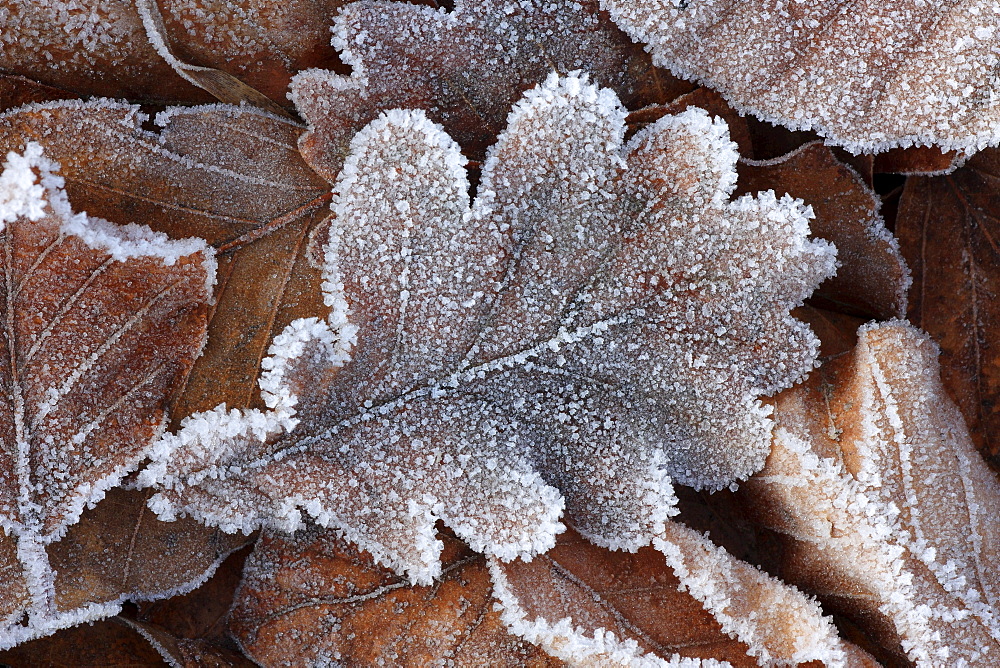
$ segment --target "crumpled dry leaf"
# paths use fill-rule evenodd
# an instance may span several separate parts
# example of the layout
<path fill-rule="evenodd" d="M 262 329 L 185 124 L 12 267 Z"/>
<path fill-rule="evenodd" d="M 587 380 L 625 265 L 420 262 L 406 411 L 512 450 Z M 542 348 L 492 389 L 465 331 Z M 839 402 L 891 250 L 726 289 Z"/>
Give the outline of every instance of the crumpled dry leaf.
<path fill-rule="evenodd" d="M 62 630 L 52 636 L 28 642 L 6 651 L 0 651 L 0 664 L 12 668 L 79 668 L 83 667 L 118 668 L 167 668 L 158 652 L 144 637 L 117 617 Z"/>
<path fill-rule="evenodd" d="M 996 464 L 1000 465 L 1000 350 L 1000 251 L 1000 230 L 996 214 L 1000 199 L 995 181 L 1000 172 L 1000 151 L 988 150 L 973 157 L 966 166 L 950 175 L 936 178 L 916 177 L 907 180 L 899 204 L 896 225 L 902 251 L 913 271 L 914 282 L 910 297 L 909 320 L 932 335 L 942 348 L 942 379 L 962 412 L 977 447 Z"/>
<path fill-rule="evenodd" d="M 144 117 L 135 106 L 105 101 L 54 103 L 28 107 L 0 116 L 0 151 L 18 148 L 27 138 L 43 145 L 47 155 L 60 162 L 70 198 L 77 207 L 121 224 L 135 219 L 174 237 L 202 237 L 218 250 L 219 271 L 207 347 L 196 363 L 174 412 L 179 418 L 224 402 L 231 407 L 249 406 L 257 396 L 256 378 L 270 339 L 292 320 L 322 309 L 321 276 L 304 255 L 309 231 L 328 214 L 329 186 L 306 166 L 295 147 L 300 127 L 252 109 L 220 105 L 169 109 L 156 116 L 162 130 L 158 135 L 141 129 Z"/>
<path fill-rule="evenodd" d="M 449 536 L 442 534 L 444 567 L 439 578 L 431 586 L 411 586 L 407 580 L 376 564 L 369 554 L 360 551 L 334 532 L 313 526 L 290 536 L 263 534 L 247 563 L 243 581 L 230 617 L 230 628 L 247 655 L 262 665 L 326 665 L 334 661 L 349 665 L 375 665 L 382 661 L 394 665 L 557 666 L 562 664 L 526 642 L 508 634 L 496 608 L 485 559 Z"/>
<path fill-rule="evenodd" d="M 718 90 L 740 110 L 795 129 L 811 129 L 853 152 L 881 152 L 900 145 L 933 144 L 948 150 L 971 152 L 1000 143 L 1000 95 L 996 93 L 998 57 L 995 42 L 1000 16 L 988 2 L 929 3 L 922 0 L 843 5 L 822 0 L 777 0 L 732 3 L 719 0 L 600 0 L 617 24 L 637 41 L 646 43 L 657 65 Z"/>
<path fill-rule="evenodd" d="M 854 617 L 886 647 L 900 646 L 917 665 L 996 665 L 1000 660 L 1000 625 L 996 617 L 1000 587 L 1000 524 L 1000 482 L 975 451 L 959 412 L 947 397 L 938 375 L 937 350 L 930 338 L 904 322 L 863 326 L 855 351 L 825 364 L 807 383 L 780 394 L 776 401 L 774 448 L 763 471 L 746 483 L 747 507 L 760 514 L 762 523 L 786 537 L 780 577 L 820 596 L 831 607 Z"/>
<path fill-rule="evenodd" d="M 555 548 L 529 562 L 491 563 L 496 595 L 504 608 L 503 617 L 513 631 L 573 664 L 604 661 L 617 665 L 666 665 L 667 660 L 685 665 L 685 659 L 709 659 L 701 665 L 716 665 L 710 658 L 737 666 L 794 665 L 815 660 L 829 666 L 875 666 L 875 662 L 862 650 L 840 640 L 830 620 L 824 617 L 816 602 L 751 566 L 734 558 L 698 533 L 679 524 L 668 521 L 664 533 L 655 542 L 657 549 L 646 547 L 633 554 L 608 551 L 588 543 L 573 533 L 561 536 Z"/>
<path fill-rule="evenodd" d="M 839 161 L 829 148 L 815 141 L 781 157 L 765 161 L 740 159 L 737 193 L 751 193 L 769 189 L 799 198 L 812 207 L 816 216 L 810 225 L 813 236 L 831 241 L 838 249 L 838 268 L 836 276 L 827 279 L 817 290 L 816 295 L 840 310 L 882 319 L 906 316 L 907 292 L 911 283 L 909 271 L 900 252 L 898 241 L 886 228 L 880 213 L 880 199 L 852 168 Z"/>
<path fill-rule="evenodd" d="M 113 0 L 0 0 L 0 69 L 82 95 L 120 97 L 145 101 L 203 103 L 213 98 L 179 76 L 151 42 L 136 3 Z M 155 0 L 164 24 L 167 47 L 184 63 L 215 69 L 224 75 L 236 77 L 280 105 L 287 106 L 286 91 L 292 74 L 309 67 L 339 67 L 339 62 L 328 44 L 330 18 L 346 0 L 293 0 L 277 3 L 260 0 Z"/>
<path fill-rule="evenodd" d="M 545 0 L 457 0 L 452 12 L 398 2 L 366 1 L 347 4 L 333 23 L 334 44 L 354 70 L 351 77 L 316 69 L 300 73 L 293 79 L 291 97 L 311 128 L 301 141 L 302 154 L 315 170 L 333 182 L 350 150 L 351 137 L 381 112 L 396 108 L 424 109 L 433 122 L 439 122 L 470 158 L 479 160 L 496 139 L 511 108 L 525 90 L 544 80 L 552 71 L 566 73 L 580 69 L 590 74 L 596 84 L 613 88 L 626 105 L 665 102 L 691 87 L 652 67 L 647 56 L 599 10 L 597 0 L 568 3 Z"/>
<path fill-rule="evenodd" d="M 3 403 L 0 412 L 0 526 L 3 530 L 7 556 L 15 553 L 22 573 L 2 592 L 0 646 L 8 646 L 68 625 L 115 613 L 122 589 L 132 590 L 126 581 L 109 597 L 85 584 L 81 597 L 75 577 L 94 573 L 94 569 L 63 570 L 59 554 L 74 542 L 58 545 L 86 509 L 99 501 L 145 458 L 164 427 L 170 405 L 204 343 L 208 307 L 215 275 L 215 256 L 200 239 L 172 241 L 139 225 L 120 226 L 72 212 L 54 165 L 36 144 L 28 143 L 23 154 L 9 153 L 0 180 L 0 241 L 4 247 L 2 296 L 4 358 L 0 368 Z M 116 571 L 115 557 L 105 557 L 107 570 Z"/>
<path fill-rule="evenodd" d="M 440 517 L 476 550 L 508 559 L 551 547 L 565 499 L 578 528 L 606 547 L 634 548 L 648 543 L 673 511 L 672 479 L 716 489 L 757 470 L 767 453 L 771 427 L 758 396 L 788 386 L 812 367 L 817 343 L 810 331 L 787 313 L 833 269 L 833 250 L 823 242 L 807 241 L 808 226 L 801 203 L 768 195 L 729 201 L 737 159 L 724 125 L 695 110 L 662 119 L 621 147 L 625 112 L 610 90 L 554 75 L 519 104 L 484 167 L 477 198 L 470 207 L 462 156 L 454 143 L 421 112 L 391 112 L 360 133 L 340 178 L 326 271 L 329 324 L 311 318 L 294 322 L 276 341 L 260 383 L 271 411 L 199 413 L 164 441 L 141 481 L 163 488 L 150 504 L 165 519 L 186 512 L 229 530 L 271 526 L 291 531 L 301 524 L 300 507 L 416 581 L 428 582 L 439 570 L 433 524 Z"/>

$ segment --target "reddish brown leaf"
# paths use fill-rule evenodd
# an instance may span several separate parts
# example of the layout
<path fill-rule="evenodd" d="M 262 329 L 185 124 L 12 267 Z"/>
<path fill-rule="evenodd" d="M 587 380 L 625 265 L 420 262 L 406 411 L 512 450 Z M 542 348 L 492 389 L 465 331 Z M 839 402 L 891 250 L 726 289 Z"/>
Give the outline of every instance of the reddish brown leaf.
<path fill-rule="evenodd" d="M 937 147 L 920 146 L 922 147 L 897 148 L 875 156 L 873 168 L 877 173 L 885 173 L 909 175 L 924 175 L 929 176 L 952 172 L 966 161 L 969 157 L 956 151 L 943 151 Z"/>
<path fill-rule="evenodd" d="M 886 228 L 879 211 L 881 201 L 853 169 L 839 161 L 829 148 L 815 141 L 781 157 L 766 161 L 742 160 L 738 167 L 740 176 L 737 192 L 750 193 L 771 189 L 778 194 L 788 193 L 812 206 L 816 217 L 810 223 L 812 234 L 836 244 L 839 267 L 836 276 L 827 279 L 817 290 L 818 302 L 832 309 L 884 319 L 905 316 L 910 276 L 896 240 Z"/>
<path fill-rule="evenodd" d="M 0 43 L 0 69 L 81 95 L 119 97 L 143 101 L 203 103 L 213 98 L 178 75 L 152 44 L 135 3 L 88 0 L 77 2 L 35 2 L 31 0 L 2 0 L 0 14 L 6 12 Z M 214 1 L 156 0 L 164 24 L 167 47 L 185 64 L 216 70 L 225 77 L 230 75 L 259 91 L 278 104 L 288 106 L 285 95 L 291 75 L 307 67 L 342 67 L 328 41 L 331 18 L 346 0 L 294 0 L 278 4 L 260 0 Z"/>
<path fill-rule="evenodd" d="M 50 637 L 28 642 L 10 650 L 0 652 L 0 664 L 14 668 L 167 668 L 168 665 L 157 651 L 142 635 L 119 620 L 113 618 L 60 631 Z"/>
<path fill-rule="evenodd" d="M 43 144 L 47 154 L 61 163 L 69 195 L 77 207 L 120 223 L 137 219 L 173 237 L 198 236 L 220 249 L 218 277 L 207 349 L 199 358 L 175 412 L 176 418 L 226 402 L 230 406 L 247 406 L 257 397 L 256 379 L 259 364 L 273 335 L 293 319 L 321 309 L 320 272 L 309 265 L 304 252 L 309 230 L 328 214 L 329 186 L 304 164 L 295 147 L 300 128 L 254 110 L 220 106 L 169 110 L 157 118 L 164 127 L 159 135 L 141 129 L 142 116 L 136 108 L 112 102 L 56 104 L 0 116 L 0 151 L 18 147 L 29 138 Z"/>
<path fill-rule="evenodd" d="M 949 175 L 937 177 L 912 177 L 907 180 L 899 205 L 896 229 L 903 253 L 913 272 L 914 282 L 910 297 L 909 319 L 916 325 L 928 331 L 942 347 L 942 379 L 962 412 L 977 447 L 996 464 L 1000 465 L 1000 298 L 1000 224 L 996 215 L 1000 206 L 1000 151 L 990 149 L 977 155 L 965 166 Z"/>
<path fill-rule="evenodd" d="M 30 103 L 38 103 L 62 99 L 72 99 L 74 95 L 56 88 L 44 85 L 22 76 L 4 74 L 0 74 L 0 113 Z"/>
<path fill-rule="evenodd" d="M 287 662 L 316 664 L 335 659 L 348 665 L 376 665 L 382 662 L 401 666 L 434 665 L 446 662 L 456 665 L 499 666 L 555 666 L 561 663 L 546 656 L 542 651 L 509 634 L 494 607 L 489 573 L 484 560 L 451 536 L 439 535 L 444 544 L 442 576 L 431 586 L 409 586 L 407 581 L 389 570 L 375 565 L 373 559 L 330 531 L 312 527 L 290 537 L 263 535 L 246 565 L 245 578 L 230 618 L 230 628 L 249 656 L 262 665 L 279 665 Z"/>

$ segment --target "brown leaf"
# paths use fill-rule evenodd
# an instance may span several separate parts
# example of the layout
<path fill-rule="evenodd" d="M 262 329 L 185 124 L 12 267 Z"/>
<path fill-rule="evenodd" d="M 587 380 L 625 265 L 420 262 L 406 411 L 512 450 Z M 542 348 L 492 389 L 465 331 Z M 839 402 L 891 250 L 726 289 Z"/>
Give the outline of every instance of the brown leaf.
<path fill-rule="evenodd" d="M 290 537 L 264 534 L 247 562 L 245 577 L 230 618 L 230 628 L 248 655 L 261 665 L 316 664 L 335 659 L 348 665 L 377 665 L 381 662 L 402 666 L 449 664 L 475 666 L 556 666 L 562 663 L 545 656 L 544 652 L 507 633 L 491 593 L 490 576 L 483 557 L 476 555 L 454 538 L 442 534 L 444 567 L 440 577 L 432 586 L 410 586 L 405 579 L 374 563 L 373 559 L 330 531 L 311 526 Z"/>
<path fill-rule="evenodd" d="M 996 464 L 1000 465 L 1000 350 L 1000 229 L 996 215 L 1000 201 L 997 179 L 1000 175 L 1000 151 L 988 150 L 972 158 L 966 166 L 947 176 L 909 178 L 904 188 L 897 217 L 897 229 L 902 251 L 913 272 L 914 282 L 910 297 L 909 319 L 929 333 L 942 347 L 942 379 L 962 412 L 977 447 Z"/>
<path fill-rule="evenodd" d="M 4 74 L 0 74 L 0 113 L 24 105 L 32 103 L 39 103 L 63 99 L 72 99 L 74 95 L 58 89 L 44 85 L 22 76 Z"/>
<path fill-rule="evenodd" d="M 403 3 L 356 2 L 346 6 L 334 21 L 334 41 L 344 61 L 352 65 L 355 73 L 349 77 L 322 70 L 308 70 L 293 78 L 291 97 L 311 128 L 301 141 L 302 154 L 317 171 L 332 182 L 350 150 L 351 137 L 383 111 L 396 108 L 423 109 L 451 135 L 471 158 L 480 160 L 503 128 L 505 118 L 523 91 L 541 82 L 551 72 L 585 71 L 596 84 L 613 88 L 627 106 L 667 102 L 691 87 L 652 67 L 646 54 L 613 25 L 594 0 L 572 3 L 531 0 L 514 5 L 496 0 L 457 0 L 451 13 Z"/>
<path fill-rule="evenodd" d="M 1 0 L 0 13 L 7 12 L 0 38 L 0 69 L 85 96 L 105 96 L 171 103 L 204 103 L 213 99 L 177 74 L 150 41 L 136 3 L 101 0 L 82 0 L 74 3 L 25 0 Z M 163 53 L 173 52 L 184 65 L 213 70 L 220 76 L 256 89 L 279 105 L 287 106 L 286 92 L 291 75 L 307 67 L 342 67 L 329 43 L 329 21 L 345 0 L 295 0 L 278 4 L 261 0 L 156 0 L 163 23 Z"/>
<path fill-rule="evenodd" d="M 512 630 L 560 657 L 577 662 L 599 659 L 627 665 L 645 654 L 668 660 L 677 657 L 710 658 L 727 661 L 734 666 L 791 665 L 813 660 L 857 666 L 874 665 L 863 651 L 840 641 L 829 620 L 824 618 L 816 605 L 800 593 L 726 553 L 699 534 L 676 523 L 667 523 L 664 534 L 656 542 L 659 550 L 647 546 L 635 553 L 611 552 L 588 543 L 572 531 L 559 538 L 556 548 L 528 562 L 492 563 L 496 594 L 504 607 L 504 618 Z"/>
<path fill-rule="evenodd" d="M 740 160 L 737 193 L 751 193 L 769 189 L 800 198 L 812 207 L 816 217 L 809 223 L 812 235 L 832 242 L 837 247 L 838 271 L 817 289 L 818 302 L 836 310 L 883 319 L 905 316 L 910 275 L 895 238 L 886 228 L 879 211 L 880 203 L 878 195 L 868 187 L 854 170 L 837 159 L 829 148 L 815 141 L 781 157 L 766 161 Z"/>
<path fill-rule="evenodd" d="M 421 112 L 396 111 L 380 118 L 354 139 L 354 151 L 336 186 L 335 215 L 325 271 L 329 321 L 298 320 L 277 338 L 260 383 L 272 411 L 235 413 L 221 409 L 197 415 L 167 439 L 141 481 L 162 486 L 152 505 L 165 517 L 188 512 L 226 529 L 297 528 L 304 510 L 419 582 L 428 582 L 438 570 L 433 525 L 439 517 L 473 548 L 506 559 L 546 550 L 554 541 L 564 503 L 582 533 L 603 545 L 629 549 L 648 544 L 674 509 L 673 480 L 715 490 L 747 476 L 766 458 L 770 426 L 758 397 L 789 385 L 811 368 L 818 344 L 807 329 L 787 314 L 833 267 L 833 252 L 825 242 L 809 241 L 802 205 L 768 194 L 729 201 L 737 156 L 723 124 L 697 109 L 662 119 L 622 147 L 625 112 L 610 90 L 553 75 L 515 108 L 483 171 L 477 198 L 471 203 L 459 148 Z"/>
<path fill-rule="evenodd" d="M 200 236 L 219 249 L 218 279 L 206 350 L 198 360 L 174 413 L 178 418 L 223 402 L 234 407 L 248 406 L 257 397 L 256 378 L 260 362 L 273 335 L 293 319 L 321 309 L 320 272 L 309 265 L 304 252 L 309 230 L 328 213 L 329 187 L 302 162 L 295 145 L 300 129 L 293 124 L 250 109 L 220 106 L 170 109 L 157 117 L 163 129 L 159 135 L 141 129 L 142 116 L 136 107 L 103 101 L 87 103 L 58 103 L 0 116 L 0 151 L 18 148 L 28 139 L 41 143 L 49 156 L 61 163 L 69 195 L 77 207 L 122 223 L 137 219 L 173 237 Z"/>
<path fill-rule="evenodd" d="M 166 668 L 167 664 L 153 646 L 140 634 L 118 619 L 114 618 L 63 630 L 50 637 L 28 642 L 10 650 L 0 652 L 0 665 L 20 668 Z"/>
<path fill-rule="evenodd" d="M 861 328 L 856 350 L 824 365 L 807 383 L 782 393 L 777 400 L 775 443 L 764 470 L 745 484 L 747 507 L 758 513 L 764 525 L 786 537 L 780 577 L 814 593 L 834 609 L 853 617 L 888 649 L 901 645 L 909 658 L 921 665 L 993 665 L 1000 661 L 1000 626 L 995 617 L 1000 580 L 1000 528 L 994 520 L 1000 513 L 1000 482 L 976 453 L 958 411 L 946 395 L 938 376 L 937 351 L 930 339 L 907 324 L 898 322 Z"/>
<path fill-rule="evenodd" d="M 602 5 L 634 40 L 647 44 L 656 64 L 717 90 L 738 109 L 795 129 L 811 129 L 853 152 L 881 152 L 894 147 L 930 144 L 970 153 L 1000 142 L 1000 101 L 994 93 L 996 57 L 991 50 L 997 26 L 991 4 L 982 0 L 932 4 L 915 0 L 866 4 L 863 9 L 820 0 L 777 3 L 761 0 L 736 3 L 666 2 L 659 0 L 603 0 Z"/>
<path fill-rule="evenodd" d="M 0 632 L 0 645 L 6 646 L 87 619 L 113 614 L 123 589 L 131 591 L 128 573 L 133 550 L 125 549 L 122 578 L 113 555 L 100 555 L 102 568 L 114 573 L 110 593 L 73 579 L 93 577 L 92 564 L 71 560 L 74 569 L 67 570 L 59 559 L 60 550 L 71 549 L 80 535 L 66 536 L 87 506 L 93 506 L 144 460 L 165 425 L 168 410 L 204 342 L 208 306 L 215 269 L 214 256 L 201 240 L 172 241 L 136 225 L 120 228 L 105 221 L 73 213 L 53 166 L 36 143 L 27 145 L 23 157 L 9 152 L 0 181 L 0 245 L 4 249 L 1 315 L 5 324 L 0 336 L 5 352 L 0 367 L 0 393 L 5 399 L 0 416 L 0 524 L 15 545 L 29 599 L 17 596 L 21 589 L 17 584 L 12 591 L 27 619 L 3 604 L 8 623 Z M 177 567 L 188 580 L 199 577 L 218 555 L 206 562 L 195 559 Z"/>
<path fill-rule="evenodd" d="M 965 163 L 969 157 L 956 151 L 945 151 L 933 146 L 919 146 L 921 147 L 898 148 L 874 156 L 874 170 L 880 173 L 886 173 L 908 175 L 922 175 L 929 176 L 950 173 Z"/>

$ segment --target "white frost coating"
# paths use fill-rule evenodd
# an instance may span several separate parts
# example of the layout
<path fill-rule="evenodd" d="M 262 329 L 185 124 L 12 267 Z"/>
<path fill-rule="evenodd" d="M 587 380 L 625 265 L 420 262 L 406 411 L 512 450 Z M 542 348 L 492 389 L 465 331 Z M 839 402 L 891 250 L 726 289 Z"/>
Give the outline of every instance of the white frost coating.
<path fill-rule="evenodd" d="M 23 155 L 8 151 L 0 179 L 0 232 L 5 224 L 23 216 L 33 221 L 37 220 L 43 215 L 45 202 L 44 195 L 44 187 L 36 177 L 35 170 L 53 169 L 51 162 L 44 158 L 40 144 L 32 142 L 27 144 Z"/>
<path fill-rule="evenodd" d="M 924 0 L 898 0 L 861 6 L 843 5 L 822 0 L 758 0 L 735 3 L 719 0 L 600 0 L 615 22 L 637 42 L 645 43 L 656 64 L 717 90 L 738 110 L 793 129 L 810 129 L 852 152 L 881 152 L 897 147 L 928 145 L 969 153 L 1000 144 L 1000 95 L 997 91 L 996 71 L 1000 58 L 994 34 L 1000 24 L 1000 3 L 989 0 L 931 3 Z"/>
<path fill-rule="evenodd" d="M 601 545 L 631 551 L 648 544 L 675 512 L 674 480 L 716 490 L 760 468 L 769 449 L 771 422 L 759 396 L 785 388 L 813 368 L 818 342 L 806 326 L 788 315 L 834 268 L 836 251 L 827 243 L 808 240 L 810 210 L 799 201 L 767 194 L 731 201 L 737 155 L 724 123 L 697 109 L 662 119 L 624 145 L 625 110 L 611 91 L 591 85 L 583 75 L 551 76 L 513 107 L 506 130 L 487 154 L 476 199 L 469 203 L 465 160 L 456 143 L 421 111 L 389 110 L 355 135 L 335 186 L 324 286 L 330 311 L 328 332 L 314 320 L 295 325 L 308 336 L 283 335 L 275 350 L 287 350 L 288 362 L 266 364 L 262 386 L 272 411 L 213 412 L 193 417 L 177 435 L 165 438 L 142 482 L 162 488 L 152 507 L 163 515 L 190 514 L 230 530 L 267 526 L 294 530 L 305 511 L 418 583 L 439 573 L 433 523 L 440 519 L 473 547 L 504 560 L 541 553 L 553 546 L 565 506 L 582 532 Z"/>
<path fill-rule="evenodd" d="M 766 666 L 792 666 L 817 660 L 830 668 L 845 667 L 847 658 L 843 644 L 830 618 L 824 616 L 818 603 L 795 589 L 735 558 L 703 536 L 678 524 L 672 524 L 662 538 L 654 539 L 653 544 L 662 553 L 680 581 L 680 588 L 699 600 L 720 625 L 723 631 L 747 645 L 749 654 Z"/>
<path fill-rule="evenodd" d="M 54 162 L 46 159 L 39 145 L 28 143 L 22 156 L 10 153 L 0 179 L 3 189 L 1 234 L 6 238 L 4 344 L 20 365 L 17 375 L 4 370 L 2 393 L 8 398 L 0 421 L 5 485 L 0 490 L 0 526 L 17 544 L 28 601 L 0 630 L 0 646 L 6 647 L 82 622 L 117 613 L 120 605 L 113 601 L 60 610 L 56 607 L 57 579 L 45 547 L 61 539 L 87 508 L 96 505 L 123 477 L 137 468 L 165 426 L 161 381 L 174 377 L 186 359 L 193 359 L 204 343 L 204 330 L 183 315 L 210 302 L 215 269 L 213 253 L 202 240 L 172 241 L 135 224 L 120 231 L 110 223 L 72 211 Z M 176 349 L 129 356 L 167 322 L 185 329 L 177 333 Z M 104 364 L 123 374 L 122 378 L 108 377 Z M 199 260 L 178 265 L 178 260 L 194 255 Z M 109 295 L 109 286 L 128 286 Z"/>
<path fill-rule="evenodd" d="M 689 668 L 722 668 L 732 666 L 728 662 L 711 659 L 698 659 L 676 655 L 666 658 L 643 652 L 634 639 L 618 639 L 615 634 L 599 628 L 589 635 L 582 627 L 574 625 L 572 618 L 566 617 L 553 621 L 538 617 L 530 620 L 510 587 L 505 574 L 497 561 L 490 559 L 488 563 L 493 585 L 493 594 L 498 601 L 502 619 L 510 632 L 543 649 L 549 654 L 574 666 L 609 668 L 617 666 L 628 666 L 634 668 L 662 668 L 666 667 Z"/>
<path fill-rule="evenodd" d="M 814 560 L 821 579 L 833 581 L 833 588 L 858 593 L 857 607 L 894 627 L 909 658 L 920 666 L 957 665 L 995 665 L 1000 658 L 1000 625 L 997 620 L 998 564 L 1000 528 L 983 518 L 1000 515 L 1000 482 L 974 449 L 960 414 L 941 387 L 936 346 L 929 337 L 903 321 L 869 324 L 859 330 L 859 344 L 829 394 L 810 399 L 808 394 L 792 393 L 779 404 L 775 446 L 765 471 L 750 482 L 751 492 L 786 518 L 778 529 L 796 538 L 803 561 Z M 816 428 L 807 426 L 823 405 L 830 406 L 830 433 L 825 440 Z"/>

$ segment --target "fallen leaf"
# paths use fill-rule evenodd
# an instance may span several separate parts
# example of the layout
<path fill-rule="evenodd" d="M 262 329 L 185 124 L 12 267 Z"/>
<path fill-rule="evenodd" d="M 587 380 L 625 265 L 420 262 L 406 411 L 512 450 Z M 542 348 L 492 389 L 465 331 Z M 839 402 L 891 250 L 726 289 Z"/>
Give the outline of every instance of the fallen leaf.
<path fill-rule="evenodd" d="M 63 99 L 70 99 L 76 96 L 52 87 L 46 86 L 25 77 L 14 75 L 0 74 L 0 113 L 28 104 L 45 102 Z"/>
<path fill-rule="evenodd" d="M 940 177 L 912 177 L 907 180 L 899 204 L 896 227 L 902 251 L 913 272 L 914 281 L 910 296 L 909 320 L 930 333 L 942 348 L 942 379 L 961 410 L 976 446 L 996 464 L 1000 465 L 1000 341 L 1000 253 L 997 240 L 1000 234 L 996 213 L 998 203 L 996 179 L 1000 174 L 1000 152 L 988 150 L 973 157 L 966 166 L 949 175 Z"/>
<path fill-rule="evenodd" d="M 109 0 L 85 0 L 42 2 L 31 0 L 1 0 L 0 13 L 4 18 L 0 39 L 0 69 L 84 96 L 103 96 L 170 103 L 205 103 L 213 98 L 178 74 L 164 55 L 175 55 L 183 70 L 195 67 L 217 71 L 217 77 L 235 80 L 264 94 L 274 103 L 287 106 L 286 91 L 292 74 L 309 67 L 342 67 L 329 43 L 329 19 L 346 0 L 295 0 L 278 4 L 259 0 L 156 0 L 163 29 L 151 33 L 161 43 L 154 45 L 142 17 L 142 4 Z"/>
<path fill-rule="evenodd" d="M 974 0 L 958 3 L 929 3 L 913 0 L 856 6 L 813 0 L 732 3 L 676 0 L 601 0 L 617 24 L 635 40 L 646 44 L 656 65 L 717 90 L 739 110 L 796 130 L 810 129 L 852 152 L 883 152 L 891 148 L 926 144 L 969 153 L 1000 143 L 1000 98 L 995 94 L 997 58 L 993 45 L 1000 18 L 990 3 Z"/>
<path fill-rule="evenodd" d="M 118 619 L 113 618 L 58 631 L 55 635 L 25 643 L 15 648 L 0 652 L 0 665 L 16 668 L 28 667 L 35 668 L 166 668 L 167 664 L 144 637 Z"/>
<path fill-rule="evenodd" d="M 402 666 L 429 665 L 500 666 L 557 666 L 563 664 L 507 632 L 494 603 L 486 561 L 449 535 L 438 534 L 443 546 L 441 576 L 430 586 L 413 586 L 404 578 L 374 563 L 372 557 L 338 536 L 336 532 L 312 526 L 291 536 L 264 534 L 246 564 L 245 577 L 230 617 L 230 628 L 248 656 L 261 665 L 309 664 L 318 665 L 335 661 L 348 665 L 374 665 L 384 662 Z"/>
<path fill-rule="evenodd" d="M 137 225 L 118 227 L 103 220 L 72 212 L 54 165 L 37 144 L 27 144 L 23 155 L 8 152 L 0 183 L 0 243 L 4 247 L 2 301 L 4 357 L 0 365 L 3 405 L 0 411 L 0 525 L 15 547 L 25 586 L 11 589 L 16 605 L 2 604 L 7 623 L 0 631 L 0 646 L 6 647 L 65 626 L 115 613 L 117 601 L 107 602 L 98 593 L 75 598 L 65 586 L 55 547 L 88 506 L 93 506 L 145 459 L 165 426 L 169 407 L 204 343 L 208 306 L 216 271 L 213 253 L 197 238 L 175 241 Z"/>
<path fill-rule="evenodd" d="M 300 114 L 309 121 L 310 129 L 299 144 L 306 161 L 332 183 L 349 152 L 353 135 L 384 111 L 396 108 L 422 109 L 452 137 L 472 159 L 480 159 L 496 139 L 511 108 L 525 90 L 543 81 L 549 73 L 584 70 L 600 85 L 613 88 L 627 105 L 667 102 L 691 87 L 650 66 L 648 57 L 599 11 L 597 0 L 568 3 L 530 0 L 513 4 L 502 0 L 457 0 L 452 11 L 397 2 L 356 2 L 344 7 L 333 23 L 334 43 L 343 61 L 354 67 L 351 77 L 316 68 L 299 73 L 292 81 L 291 96 Z"/>
<path fill-rule="evenodd" d="M 747 507 L 757 513 L 762 523 L 785 537 L 780 577 L 818 595 L 830 607 L 854 618 L 886 648 L 900 647 L 919 666 L 958 665 L 996 665 L 1000 659 L 1000 626 L 996 617 L 1000 579 L 1000 526 L 994 521 L 1000 512 L 1000 482 L 975 451 L 959 412 L 947 396 L 938 376 L 937 349 L 928 336 L 901 321 L 862 327 L 855 351 L 825 364 L 804 384 L 780 394 L 776 401 L 774 447 L 764 469 L 744 485 Z"/>
<path fill-rule="evenodd" d="M 291 531 L 301 525 L 300 507 L 326 526 L 336 526 L 380 561 L 425 584 L 439 572 L 433 523 L 440 518 L 475 549 L 506 559 L 551 548 L 565 502 L 582 533 L 608 547 L 637 548 L 659 533 L 674 504 L 671 479 L 709 489 L 726 486 L 762 466 L 770 438 L 770 422 L 758 396 L 790 385 L 814 364 L 817 340 L 787 312 L 833 269 L 833 249 L 810 240 L 802 203 L 769 195 L 730 201 L 737 157 L 723 124 L 698 109 L 662 119 L 622 147 L 625 112 L 610 90 L 554 75 L 517 105 L 484 167 L 477 197 L 470 207 L 459 148 L 421 112 L 392 111 L 360 133 L 335 189 L 335 215 L 325 274 L 329 321 L 298 320 L 276 339 L 260 383 L 271 411 L 228 412 L 223 408 L 194 416 L 164 441 L 141 483 L 160 487 L 150 506 L 165 519 L 185 512 L 230 531 L 267 526 Z"/>
<path fill-rule="evenodd" d="M 496 595 L 504 608 L 503 616 L 512 631 L 541 646 L 554 655 L 577 664 L 603 660 L 619 665 L 661 665 L 684 658 L 725 660 L 734 666 L 789 665 L 822 660 L 826 665 L 875 666 L 875 662 L 862 651 L 840 640 L 829 618 L 824 618 L 817 604 L 793 588 L 736 559 L 698 533 L 670 521 L 655 544 L 632 553 L 612 552 L 588 543 L 572 532 L 562 535 L 554 549 L 527 562 L 491 563 Z"/>
<path fill-rule="evenodd" d="M 145 116 L 134 106 L 104 101 L 55 103 L 24 109 L 0 116 L 0 150 L 18 149 L 28 140 L 38 141 L 61 166 L 70 198 L 77 207 L 119 223 L 137 219 L 172 237 L 202 237 L 218 249 L 219 268 L 207 348 L 197 361 L 173 414 L 179 417 L 223 403 L 239 408 L 254 402 L 259 365 L 273 336 L 292 320 L 321 309 L 320 274 L 305 258 L 305 246 L 310 230 L 328 214 L 329 186 L 306 166 L 295 147 L 300 127 L 253 109 L 221 106 L 168 109 L 156 117 L 162 129 L 158 135 L 141 129 Z"/>
<path fill-rule="evenodd" d="M 878 172 L 907 175 L 919 175 L 930 176 L 950 173 L 964 164 L 969 157 L 956 151 L 943 151 L 933 146 L 920 146 L 922 147 L 895 148 L 874 157 L 874 167 Z"/>
<path fill-rule="evenodd" d="M 880 213 L 880 199 L 853 169 L 839 161 L 828 147 L 816 142 L 804 146 L 784 156 L 767 161 L 741 160 L 738 168 L 740 176 L 736 193 L 751 193 L 769 189 L 801 199 L 814 208 L 815 218 L 809 223 L 813 236 L 831 241 L 838 250 L 838 271 L 817 288 L 816 297 L 839 310 L 883 319 L 906 316 L 907 292 L 911 283 L 909 271 L 901 254 L 897 240 L 887 229 Z"/>

